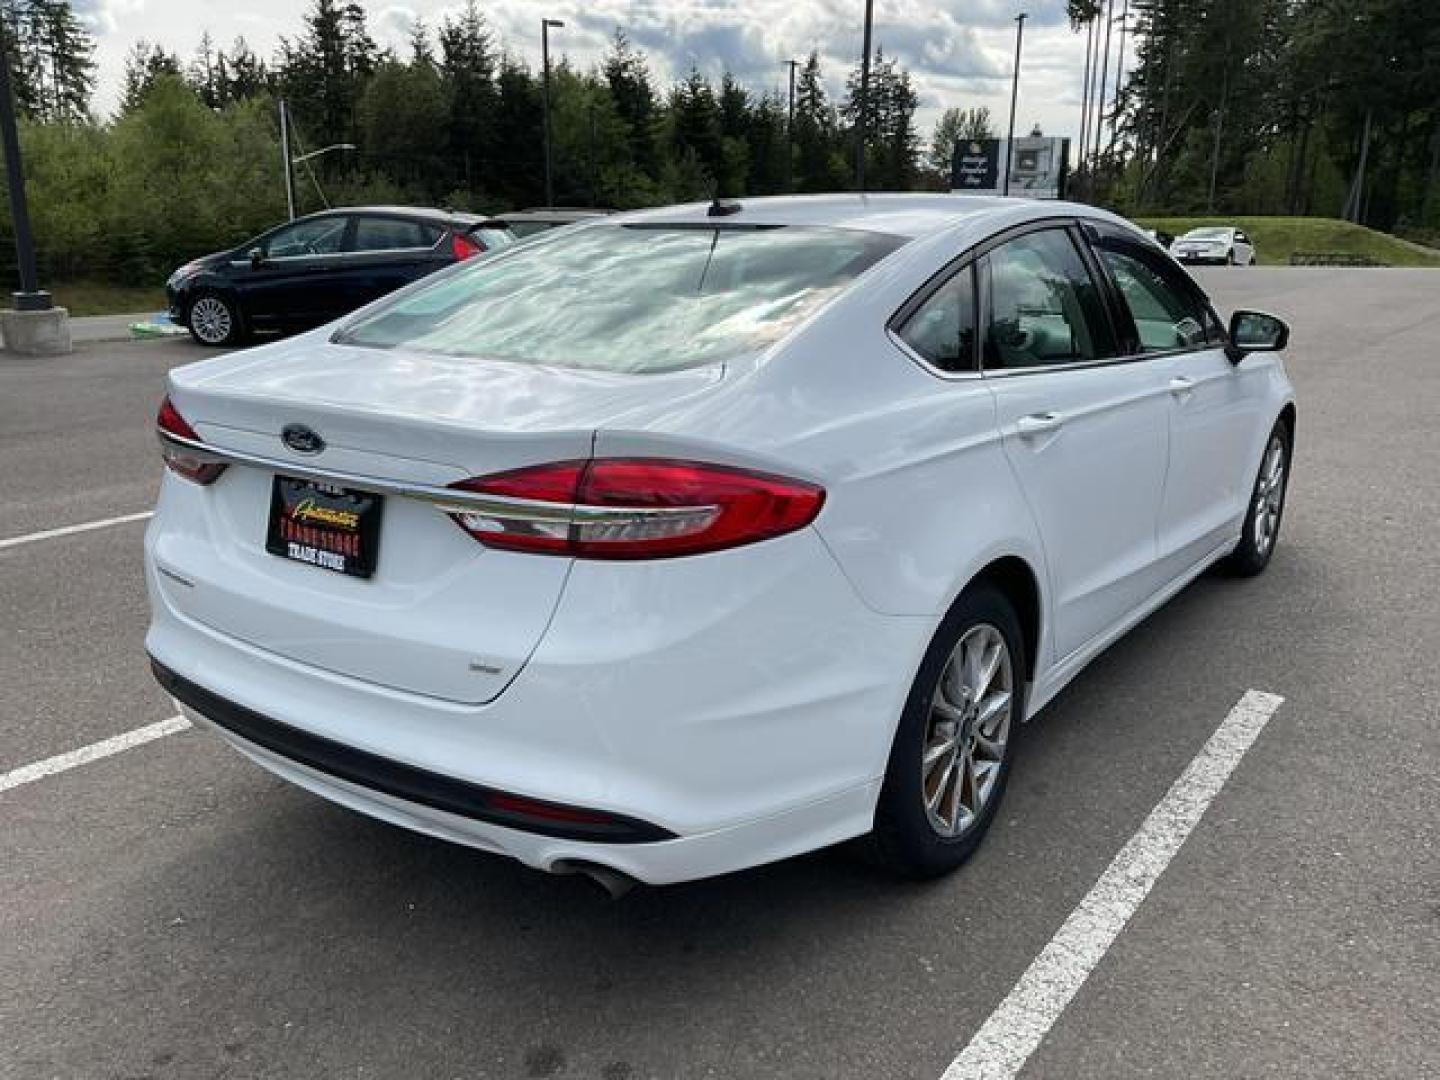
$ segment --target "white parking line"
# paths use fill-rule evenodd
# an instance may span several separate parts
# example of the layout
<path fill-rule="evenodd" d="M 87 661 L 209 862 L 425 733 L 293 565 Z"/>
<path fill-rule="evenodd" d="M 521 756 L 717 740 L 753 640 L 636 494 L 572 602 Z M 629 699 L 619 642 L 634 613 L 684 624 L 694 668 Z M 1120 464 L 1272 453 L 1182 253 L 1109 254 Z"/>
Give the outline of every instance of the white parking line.
<path fill-rule="evenodd" d="M 1007 995 L 943 1074 L 942 1080 L 1007 1080 L 1016 1076 L 1118 936 L 1284 699 L 1252 689 L 1248 690 Z"/>
<path fill-rule="evenodd" d="M 71 751 L 27 765 L 0 775 L 0 793 L 79 766 L 114 755 L 143 744 L 189 729 L 192 723 L 183 716 L 177 715 Z"/>
<path fill-rule="evenodd" d="M 50 529 L 8 538 L 0 539 L 0 549 L 12 547 L 43 540 L 61 537 L 148 519 L 153 516 L 153 511 L 145 511 L 90 522 Z"/>

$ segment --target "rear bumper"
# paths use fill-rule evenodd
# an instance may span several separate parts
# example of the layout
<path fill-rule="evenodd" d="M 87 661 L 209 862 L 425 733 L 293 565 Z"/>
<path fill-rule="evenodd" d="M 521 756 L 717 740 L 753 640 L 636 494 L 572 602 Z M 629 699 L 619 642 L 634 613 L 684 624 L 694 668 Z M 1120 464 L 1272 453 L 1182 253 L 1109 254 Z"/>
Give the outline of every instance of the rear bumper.
<path fill-rule="evenodd" d="M 637 843 L 673 839 L 673 833 L 647 822 L 560 804 L 546 804 L 398 762 L 295 728 L 228 700 L 184 678 L 152 659 L 154 676 L 191 717 L 207 721 L 250 750 L 264 750 L 274 757 L 351 786 L 461 818 L 516 828 L 546 836 L 610 843 Z M 521 801 L 530 804 L 528 809 L 516 808 Z"/>
<path fill-rule="evenodd" d="M 653 842 L 621 844 L 557 838 L 480 821 L 388 795 L 308 767 L 249 742 L 182 704 L 181 711 L 199 727 L 212 729 L 239 752 L 274 775 L 341 806 L 391 824 L 443 840 L 514 859 L 539 871 L 569 873 L 578 862 L 608 867 L 649 885 L 664 885 L 703 878 L 774 861 L 859 835 L 869 829 L 881 782 L 877 780 L 765 818 L 701 834 Z"/>
<path fill-rule="evenodd" d="M 465 704 L 389 688 L 288 659 L 188 618 L 157 585 L 155 538 L 168 527 L 163 511 L 147 533 L 147 574 L 154 617 L 145 644 L 184 711 L 270 771 L 333 801 L 399 825 L 555 870 L 574 860 L 598 863 L 654 884 L 711 876 L 812 850 L 868 832 L 896 721 L 935 620 L 877 615 L 863 604 L 812 530 L 713 556 L 646 563 L 576 563 L 543 639 L 511 685 L 491 703 Z M 603 814 L 628 824 L 630 832 L 603 836 L 504 819 L 493 812 L 495 793 Z"/>

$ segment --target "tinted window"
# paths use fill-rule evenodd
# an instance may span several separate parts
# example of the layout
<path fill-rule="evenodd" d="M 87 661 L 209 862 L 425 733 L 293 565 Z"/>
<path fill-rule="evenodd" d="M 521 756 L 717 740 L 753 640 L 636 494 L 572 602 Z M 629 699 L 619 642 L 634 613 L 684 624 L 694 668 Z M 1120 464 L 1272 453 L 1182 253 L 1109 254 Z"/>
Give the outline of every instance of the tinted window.
<path fill-rule="evenodd" d="M 989 272 L 989 305 L 985 343 L 986 368 L 1020 368 L 1088 361 L 1116 355 L 1100 291 L 1066 231 L 1053 229 L 1026 234 L 991 251 L 987 257 Z"/>
<path fill-rule="evenodd" d="M 902 244 L 899 237 L 855 230 L 787 227 L 767 229 L 606 225 L 512 247 L 500 256 L 461 263 L 463 268 L 398 297 L 340 331 L 334 340 L 377 347 L 399 346 L 438 353 L 583 368 L 639 372 L 666 370 L 744 356 L 766 348 L 839 293 L 851 280 Z"/>
<path fill-rule="evenodd" d="M 913 349 L 935 367 L 948 372 L 971 370 L 975 367 L 975 314 L 973 269 L 967 266 L 949 279 L 908 317 L 898 331 L 900 337 Z"/>
<path fill-rule="evenodd" d="M 357 219 L 354 243 L 354 251 L 380 251 L 400 249 L 430 247 L 438 238 L 438 230 L 433 230 L 427 239 L 425 227 L 417 222 L 391 218 L 361 217 Z"/>
<path fill-rule="evenodd" d="M 349 219 L 343 216 L 316 219 L 297 222 L 279 229 L 267 237 L 262 247 L 267 257 L 276 258 L 323 254 L 333 254 L 341 252 L 346 227 Z"/>
<path fill-rule="evenodd" d="M 1142 353 L 1192 347 L 1206 342 L 1207 308 L 1181 274 L 1162 260 L 1104 246 L 1098 249 L 1098 253 L 1115 281 L 1133 318 Z"/>

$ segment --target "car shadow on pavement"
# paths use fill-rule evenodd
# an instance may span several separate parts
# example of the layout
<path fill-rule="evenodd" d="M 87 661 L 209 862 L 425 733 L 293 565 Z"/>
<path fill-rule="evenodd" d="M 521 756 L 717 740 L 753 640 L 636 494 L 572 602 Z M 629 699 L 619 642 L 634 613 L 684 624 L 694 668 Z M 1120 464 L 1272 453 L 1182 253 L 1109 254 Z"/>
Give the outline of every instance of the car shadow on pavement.
<path fill-rule="evenodd" d="M 434 1068 L 463 1058 L 473 1076 L 667 1076 L 703 1074 L 702 1062 L 724 1075 L 742 1074 L 725 1043 L 827 1058 L 825 1036 L 877 1046 L 909 1044 L 905 1066 L 934 1076 L 954 1052 L 952 1033 L 975 1029 L 1247 687 L 1271 689 L 1253 645 L 1261 621 L 1283 620 L 1285 599 L 1319 569 L 1302 553 L 1287 552 L 1266 577 L 1247 583 L 1207 574 L 1103 656 L 1029 727 L 1012 787 L 995 829 L 967 868 L 944 880 L 920 885 L 892 880 L 842 847 L 707 881 L 637 890 L 615 902 L 582 878 L 547 876 L 505 859 L 390 827 L 327 803 L 236 761 L 221 770 L 213 812 L 159 871 L 112 898 L 114 925 L 134 927 L 122 946 L 148 981 L 137 993 L 99 995 L 86 1005 L 115 1026 L 155 1009 L 178 1016 L 191 1041 L 179 1060 L 191 1074 L 214 1071 L 225 1056 L 264 1062 L 300 1047 L 331 1076 L 366 1064 L 375 1075 L 395 1075 L 419 1054 Z M 75 943 L 77 967 L 98 943 L 81 940 Z M 788 1075 L 825 1075 L 820 1067 Z"/>

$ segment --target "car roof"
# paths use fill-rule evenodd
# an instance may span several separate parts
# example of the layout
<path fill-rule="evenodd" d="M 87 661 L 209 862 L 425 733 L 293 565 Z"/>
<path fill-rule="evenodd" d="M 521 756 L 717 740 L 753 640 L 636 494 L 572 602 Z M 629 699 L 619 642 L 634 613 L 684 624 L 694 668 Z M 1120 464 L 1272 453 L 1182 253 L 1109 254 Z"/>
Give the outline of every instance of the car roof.
<path fill-rule="evenodd" d="M 607 216 L 613 212 L 609 210 L 582 208 L 530 208 L 526 209 L 494 215 L 496 221 L 539 221 L 572 222 Z"/>
<path fill-rule="evenodd" d="M 739 209 L 722 217 L 709 217 L 710 203 L 697 203 L 617 215 L 616 220 L 623 223 L 675 224 L 720 223 L 732 225 L 798 225 L 840 227 L 869 230 L 914 238 L 934 233 L 965 220 L 1000 214 L 1025 204 L 1063 213 L 1091 212 L 1093 208 L 1009 197 L 938 194 L 879 193 L 871 194 L 834 194 L 745 198 L 724 201 L 739 205 Z"/>
<path fill-rule="evenodd" d="M 454 222 L 475 223 L 490 220 L 479 215 L 463 212 L 438 208 L 397 205 L 365 205 L 336 207 L 305 216 L 309 218 L 320 218 L 350 214 L 375 214 L 436 222 L 444 224 Z"/>

